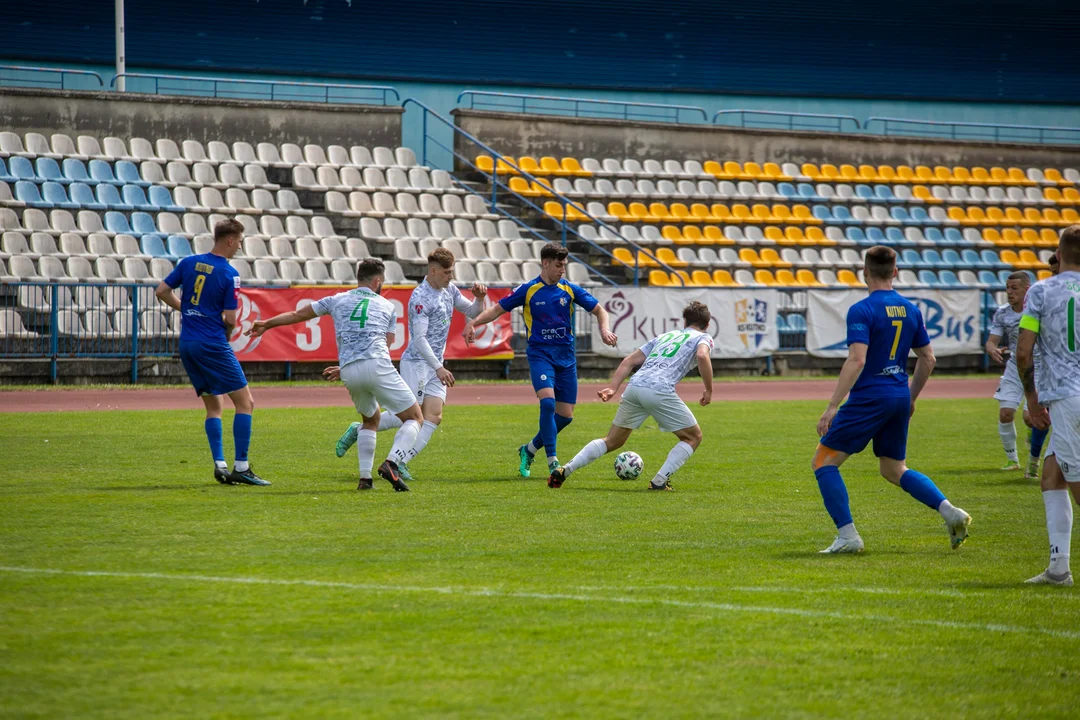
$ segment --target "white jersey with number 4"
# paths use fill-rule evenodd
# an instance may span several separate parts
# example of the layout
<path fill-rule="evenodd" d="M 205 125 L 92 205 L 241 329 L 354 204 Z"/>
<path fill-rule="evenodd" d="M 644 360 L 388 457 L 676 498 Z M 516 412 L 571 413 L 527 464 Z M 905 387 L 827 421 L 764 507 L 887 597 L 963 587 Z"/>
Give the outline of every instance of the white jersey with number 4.
<path fill-rule="evenodd" d="M 382 358 L 389 360 L 390 356 L 386 341 L 386 335 L 394 331 L 396 322 L 396 310 L 392 303 L 365 286 L 326 297 L 311 304 L 316 316 L 331 315 L 334 323 L 339 356 L 339 366 L 344 366 L 359 360 Z"/>
<path fill-rule="evenodd" d="M 713 340 L 709 334 L 694 328 L 687 328 L 683 330 L 665 333 L 644 344 L 639 350 L 646 356 L 646 361 L 630 379 L 629 385 L 665 392 L 674 392 L 675 387 L 695 365 L 696 352 L 699 345 L 706 344 L 711 354 L 713 347 Z"/>
<path fill-rule="evenodd" d="M 1036 374 L 1037 387 L 1040 401 L 1049 403 L 1066 398 L 1080 396 L 1080 339 L 1077 335 L 1077 316 L 1080 311 L 1080 273 L 1069 271 L 1036 283 L 1028 290 L 1021 327 L 1037 331 L 1041 362 L 1040 372 Z"/>

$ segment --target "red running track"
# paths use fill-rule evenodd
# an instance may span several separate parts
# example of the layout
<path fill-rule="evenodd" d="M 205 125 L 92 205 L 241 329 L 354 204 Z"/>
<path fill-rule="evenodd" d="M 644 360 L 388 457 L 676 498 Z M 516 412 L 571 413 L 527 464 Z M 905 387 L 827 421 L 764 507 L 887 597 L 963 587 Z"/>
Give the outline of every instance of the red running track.
<path fill-rule="evenodd" d="M 0 391 L 0 412 L 30 412 L 199 409 L 202 405 L 192 390 L 185 388 L 143 388 L 96 390 L 82 390 L 74 388 L 36 391 Z M 714 384 L 714 401 L 811 400 L 827 401 L 835 387 L 835 380 L 814 380 L 718 382 Z M 328 384 L 324 387 L 301 386 L 253 388 L 258 408 L 299 408 L 350 407 L 349 396 L 341 386 Z M 448 404 L 455 405 L 533 404 L 537 399 L 528 384 L 486 384 L 482 385 L 462 385 L 449 389 Z M 921 397 L 941 399 L 991 398 L 999 382 L 996 377 L 974 378 L 943 378 L 932 379 Z M 701 384 L 695 381 L 682 383 L 677 390 L 687 402 L 696 402 L 701 396 Z M 595 393 L 605 385 L 590 382 L 579 387 L 579 402 L 599 402 Z"/>

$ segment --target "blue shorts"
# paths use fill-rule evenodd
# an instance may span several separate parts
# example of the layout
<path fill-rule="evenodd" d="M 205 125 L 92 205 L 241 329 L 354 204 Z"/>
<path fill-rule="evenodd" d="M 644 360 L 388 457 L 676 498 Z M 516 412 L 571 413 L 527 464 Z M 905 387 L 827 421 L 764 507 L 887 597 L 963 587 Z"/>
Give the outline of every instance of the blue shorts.
<path fill-rule="evenodd" d="M 535 391 L 545 388 L 553 388 L 556 402 L 576 404 L 577 394 L 577 365 L 576 356 L 572 347 L 528 347 L 526 354 L 529 362 L 532 384 Z"/>
<path fill-rule="evenodd" d="M 910 396 L 895 397 L 861 398 L 849 399 L 839 410 L 826 434 L 820 441 L 823 446 L 851 455 L 861 452 L 872 439 L 874 455 L 903 461 L 906 457 L 906 444 L 910 412 Z"/>
<path fill-rule="evenodd" d="M 198 396 L 209 395 L 224 395 L 244 388 L 247 384 L 246 378 L 232 348 L 227 342 L 213 343 L 190 341 L 180 341 L 179 346 L 180 356 L 185 369 Z"/>

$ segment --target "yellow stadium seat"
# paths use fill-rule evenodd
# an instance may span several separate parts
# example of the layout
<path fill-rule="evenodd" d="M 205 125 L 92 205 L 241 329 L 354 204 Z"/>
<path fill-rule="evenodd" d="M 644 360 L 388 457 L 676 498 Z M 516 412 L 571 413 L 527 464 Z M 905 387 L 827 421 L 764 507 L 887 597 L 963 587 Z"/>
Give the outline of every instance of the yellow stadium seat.
<path fill-rule="evenodd" d="M 1013 244 L 1017 246 L 1033 247 L 1039 243 L 1040 237 L 1039 233 L 1034 228 L 1025 228 L 1017 234 L 1017 239 Z M 1013 233 L 1017 233 L 1015 229 L 1011 229 Z"/>
<path fill-rule="evenodd" d="M 686 223 L 701 222 L 698 218 L 692 215 L 688 207 L 683 203 L 678 203 L 673 203 L 670 207 L 670 215 L 675 218 L 675 222 Z"/>
<path fill-rule="evenodd" d="M 771 215 L 775 218 L 774 222 L 778 223 L 787 224 L 796 223 L 797 221 L 788 206 L 784 204 L 774 204 L 771 209 Z"/>
<path fill-rule="evenodd" d="M 519 170 L 511 165 L 512 159 L 503 157 L 498 160 L 496 166 L 498 175 L 516 175 L 520 174 Z"/>
<path fill-rule="evenodd" d="M 1034 244 L 1039 247 L 1050 248 L 1056 248 L 1059 243 L 1059 236 L 1053 229 L 1045 228 L 1039 232 L 1038 237 Z"/>
<path fill-rule="evenodd" d="M 489 174 L 494 170 L 494 161 L 490 155 L 478 155 L 475 162 L 476 168 L 481 172 Z"/>
<path fill-rule="evenodd" d="M 824 221 L 813 216 L 808 206 L 800 204 L 791 207 L 793 215 L 797 222 L 804 225 L 822 225 Z"/>
<path fill-rule="evenodd" d="M 839 168 L 840 177 L 846 182 L 857 183 L 861 181 L 858 169 L 854 166 L 850 164 L 842 164 Z"/>
<path fill-rule="evenodd" d="M 866 164 L 862 164 L 858 169 L 860 182 L 867 183 L 876 183 L 881 182 L 880 176 L 874 166 Z"/>
<path fill-rule="evenodd" d="M 777 282 L 771 271 L 766 269 L 759 269 L 754 272 L 755 283 L 768 286 L 776 286 Z"/>
<path fill-rule="evenodd" d="M 789 226 L 784 229 L 784 238 L 781 242 L 781 244 L 790 246 L 793 245 L 803 245 L 808 243 L 807 238 L 802 229 L 797 226 Z"/>
<path fill-rule="evenodd" d="M 1044 178 L 1048 181 L 1054 182 L 1060 185 L 1071 185 L 1072 183 L 1064 178 L 1059 170 L 1054 168 L 1048 168 L 1044 170 Z"/>
<path fill-rule="evenodd" d="M 808 227 L 805 231 L 805 244 L 812 245 L 835 245 L 836 242 L 826 237 L 823 230 L 819 227 Z"/>
<path fill-rule="evenodd" d="M 676 244 L 688 244 L 684 239 L 684 238 L 679 227 L 674 225 L 665 225 L 661 231 L 662 236 L 666 239 Z"/>
<path fill-rule="evenodd" d="M 1013 225 L 1021 225 L 1024 221 L 1024 217 L 1021 211 L 1017 208 L 1006 208 L 1005 213 L 1006 223 Z"/>
<path fill-rule="evenodd" d="M 740 222 L 735 218 L 733 217 L 729 208 L 725 205 L 721 203 L 713 203 L 710 209 L 711 213 L 711 220 L 719 222 Z"/>
<path fill-rule="evenodd" d="M 713 278 L 708 271 L 702 270 L 694 270 L 692 273 L 692 280 L 696 286 L 711 287 L 716 286 Z"/>
<path fill-rule="evenodd" d="M 650 270 L 648 276 L 648 281 L 650 286 L 669 287 L 672 285 L 668 273 L 662 270 Z"/>
<path fill-rule="evenodd" d="M 705 227 L 703 233 L 706 240 L 708 242 L 719 245 L 734 245 L 736 244 L 734 240 L 726 237 L 719 226 L 710 225 Z"/>
<path fill-rule="evenodd" d="M 1048 264 L 1041 261 L 1033 250 L 1020 250 L 1019 256 L 1020 260 L 1024 263 L 1028 269 L 1043 269 L 1048 268 Z"/>
<path fill-rule="evenodd" d="M 987 228 L 982 231 L 982 236 L 985 241 L 993 243 L 995 245 L 1009 244 L 1004 242 L 1000 231 L 994 228 Z"/>
<path fill-rule="evenodd" d="M 672 278 L 672 286 L 681 287 L 696 287 L 697 285 L 687 271 L 683 270 L 677 270 L 674 274 L 675 277 Z"/>
<path fill-rule="evenodd" d="M 1048 208 L 1043 211 L 1044 222 L 1047 224 L 1059 226 L 1067 225 L 1068 223 L 1064 221 L 1063 217 L 1057 209 L 1053 208 Z"/>
<path fill-rule="evenodd" d="M 690 208 L 691 215 L 695 218 L 694 222 L 711 222 L 713 218 L 708 206 L 702 203 L 693 203 Z"/>
<path fill-rule="evenodd" d="M 837 278 L 839 283 L 847 285 L 851 287 L 863 287 L 866 285 L 860 282 L 855 272 L 849 269 L 840 269 L 837 273 Z"/>
<path fill-rule="evenodd" d="M 578 160 L 573 157 L 564 157 L 561 162 L 562 169 L 566 174 L 581 177 L 591 177 L 592 173 L 583 169 Z"/>
<path fill-rule="evenodd" d="M 824 180 L 820 170 L 814 163 L 804 163 L 801 167 L 802 174 L 808 177 L 812 180 L 817 181 Z"/>
<path fill-rule="evenodd" d="M 912 193 L 915 198 L 920 199 L 925 203 L 939 204 L 943 202 L 941 199 L 933 196 L 929 188 L 923 185 L 917 185 L 912 188 Z"/>
<path fill-rule="evenodd" d="M 525 179 L 519 176 L 510 177 L 508 185 L 511 191 L 526 197 L 536 197 L 541 194 L 533 189 L 529 182 Z"/>
<path fill-rule="evenodd" d="M 1071 205 L 1080 205 L 1080 191 L 1073 187 L 1066 187 L 1061 191 L 1062 197 L 1062 204 Z"/>
<path fill-rule="evenodd" d="M 739 250 L 739 257 L 740 261 L 746 262 L 750 263 L 752 267 L 764 267 L 767 265 L 762 262 L 757 253 L 753 248 L 744 247 Z"/>
<path fill-rule="evenodd" d="M 776 223 L 780 221 L 773 216 L 769 207 L 769 206 L 762 204 L 754 204 L 751 209 L 751 213 L 754 217 L 754 221 L 760 223 Z"/>
<path fill-rule="evenodd" d="M 541 176 L 549 174 L 537 161 L 536 159 L 530 156 L 523 156 L 518 158 L 517 165 L 523 171 L 535 176 Z"/>
<path fill-rule="evenodd" d="M 825 287 L 825 284 L 819 281 L 812 271 L 808 269 L 801 269 L 797 271 L 796 278 L 800 285 L 807 287 Z"/>
<path fill-rule="evenodd" d="M 1057 204 L 1072 204 L 1066 202 L 1062 192 L 1056 187 L 1048 187 L 1043 190 L 1043 198 Z"/>
<path fill-rule="evenodd" d="M 549 156 L 541 157 L 540 165 L 545 174 L 563 177 L 571 175 L 573 174 L 564 170 L 557 159 Z"/>
<path fill-rule="evenodd" d="M 974 224 L 969 219 L 963 208 L 959 207 L 952 207 L 948 209 L 948 216 L 950 220 L 953 220 L 963 225 L 970 225 Z"/>
<path fill-rule="evenodd" d="M 915 177 L 920 182 L 933 184 L 935 181 L 934 171 L 929 167 L 924 165 L 920 165 L 915 167 Z"/>
<path fill-rule="evenodd" d="M 1003 249 L 1000 253 L 1000 260 L 1016 268 L 1021 268 L 1021 263 L 1018 254 L 1013 249 Z"/>
<path fill-rule="evenodd" d="M 773 162 L 765 162 L 762 168 L 767 179 L 773 181 L 791 181 L 794 179 L 791 176 L 784 174 L 780 166 Z"/>
<path fill-rule="evenodd" d="M 700 227 L 696 225 L 689 225 L 684 228 L 682 232 L 685 244 L 705 245 L 712 244 L 712 241 L 705 238 Z"/>
<path fill-rule="evenodd" d="M 738 162 L 731 161 L 727 161 L 723 164 L 723 168 L 730 178 L 735 179 L 751 179 L 750 176 L 746 175 Z"/>
<path fill-rule="evenodd" d="M 554 192 L 549 180 L 544 178 L 539 178 L 531 184 L 532 190 L 539 196 L 550 197 L 554 195 Z"/>
<path fill-rule="evenodd" d="M 586 221 L 591 222 L 594 220 L 586 214 L 585 210 L 581 206 L 574 204 L 568 204 L 566 213 L 567 217 L 566 220 L 577 221 Z"/>
<path fill-rule="evenodd" d="M 652 214 L 649 209 L 642 202 L 634 202 L 629 205 L 628 210 L 634 222 L 656 223 L 660 222 L 661 218 Z M 663 213 L 666 215 L 666 206 Z"/>
<path fill-rule="evenodd" d="M 947 184 L 957 184 L 948 167 L 942 166 L 935 166 L 933 170 L 934 181 L 940 184 L 942 183 Z"/>
<path fill-rule="evenodd" d="M 971 184 L 972 178 L 971 172 L 968 168 L 961 166 L 955 166 L 952 170 L 952 182 L 956 184 Z"/>
<path fill-rule="evenodd" d="M 656 220 L 645 220 L 648 222 L 677 222 L 678 218 L 673 215 L 665 204 L 657 202 L 649 204 L 648 210 L 648 214 Z M 633 212 L 633 205 L 630 210 Z"/>
<path fill-rule="evenodd" d="M 634 257 L 630 250 L 625 247 L 615 247 L 612 251 L 615 263 L 624 265 L 628 267 L 634 267 L 636 264 Z"/>
<path fill-rule="evenodd" d="M 738 287 L 742 285 L 736 282 L 729 271 L 725 269 L 718 269 L 713 271 L 713 281 L 716 286 L 725 287 Z"/>
<path fill-rule="evenodd" d="M 1029 179 L 1024 171 L 1017 167 L 1010 167 L 1008 170 L 1008 178 L 1009 184 L 1016 185 L 1032 186 L 1037 184 L 1036 182 Z"/>
<path fill-rule="evenodd" d="M 553 218 L 562 219 L 563 217 L 563 207 L 561 203 L 554 201 L 548 201 L 544 203 L 544 212 Z"/>
<path fill-rule="evenodd" d="M 748 207 L 744 204 L 734 204 L 731 209 L 734 220 L 736 222 L 755 224 L 761 222 L 756 218 L 755 218 Z"/>
<path fill-rule="evenodd" d="M 820 166 L 822 178 L 826 181 L 833 182 L 841 180 L 840 172 L 836 166 L 827 163 Z"/>
<path fill-rule="evenodd" d="M 1053 276 L 1050 270 L 1040 270 L 1037 274 L 1037 280 L 1041 281 Z"/>
<path fill-rule="evenodd" d="M 687 262 L 679 259 L 673 250 L 667 247 L 660 247 L 655 250 L 655 256 L 658 261 L 672 268 L 684 268 L 688 266 Z"/>
<path fill-rule="evenodd" d="M 779 268 L 789 268 L 793 265 L 791 263 L 782 259 L 775 249 L 768 247 L 762 249 L 760 255 L 761 261 L 770 267 Z M 769 228 L 777 230 L 779 228 Z"/>
<path fill-rule="evenodd" d="M 1066 208 L 1061 211 L 1061 215 L 1064 225 L 1071 225 L 1080 223 L 1080 214 L 1074 208 Z"/>
<path fill-rule="evenodd" d="M 896 168 L 897 175 L 896 182 L 911 184 L 917 182 L 917 177 L 914 170 L 910 167 L 905 165 L 901 165 Z"/>
<path fill-rule="evenodd" d="M 776 282 L 779 286 L 788 287 L 801 287 L 802 285 L 791 270 L 787 269 L 779 269 L 776 273 Z"/>
<path fill-rule="evenodd" d="M 898 181 L 897 171 L 892 166 L 886 165 L 879 165 L 877 171 L 881 182 L 886 183 L 894 183 Z"/>
<path fill-rule="evenodd" d="M 999 207 L 988 207 L 986 210 L 986 220 L 984 224 L 995 225 L 1004 225 L 1007 221 L 1003 209 Z"/>
<path fill-rule="evenodd" d="M 652 250 L 644 249 L 637 253 L 637 262 L 640 267 L 656 268 L 660 267 L 660 263 L 655 258 L 655 254 Z"/>
<path fill-rule="evenodd" d="M 1009 183 L 1009 178 L 1007 170 L 1004 168 L 995 166 L 990 169 L 990 174 L 991 184 L 1000 185 Z"/>
<path fill-rule="evenodd" d="M 725 172 L 720 163 L 714 160 L 709 160 L 704 163 L 703 169 L 707 172 L 713 175 L 719 179 L 732 179 L 731 175 Z"/>
<path fill-rule="evenodd" d="M 768 178 L 763 169 L 757 162 L 745 162 L 743 165 L 743 173 L 748 179 L 759 180 L 767 180 Z"/>
<path fill-rule="evenodd" d="M 766 240 L 778 244 L 785 243 L 785 239 L 782 231 L 779 227 L 773 226 L 769 226 L 764 229 L 764 236 Z"/>
<path fill-rule="evenodd" d="M 1040 211 L 1035 208 L 1026 208 L 1023 214 L 1023 218 L 1019 224 L 1028 227 L 1046 224 Z"/>
<path fill-rule="evenodd" d="M 989 172 L 986 168 L 980 166 L 971 167 L 971 176 L 968 184 L 985 185 L 994 184 Z"/>
<path fill-rule="evenodd" d="M 591 219 L 583 212 L 582 208 L 571 203 L 566 205 L 566 210 L 565 219 L 578 221 Z M 547 201 L 544 205 L 545 212 L 554 218 L 563 219 L 563 208 L 561 203 L 556 201 Z"/>
<path fill-rule="evenodd" d="M 970 206 L 966 209 L 967 217 L 967 223 L 963 223 L 961 224 L 976 225 L 987 225 L 994 224 L 989 222 L 985 212 L 981 207 Z"/>

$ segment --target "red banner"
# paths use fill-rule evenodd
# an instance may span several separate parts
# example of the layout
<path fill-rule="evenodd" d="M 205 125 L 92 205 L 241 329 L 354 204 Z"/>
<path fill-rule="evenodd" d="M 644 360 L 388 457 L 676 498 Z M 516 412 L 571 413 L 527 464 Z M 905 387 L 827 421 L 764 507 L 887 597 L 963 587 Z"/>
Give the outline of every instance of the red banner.
<path fill-rule="evenodd" d="M 275 328 L 256 339 L 243 335 L 256 320 L 267 319 L 279 314 L 296 310 L 321 298 L 341 292 L 343 288 L 289 288 L 283 289 L 241 288 L 237 324 L 230 341 L 239 361 L 315 361 L 336 362 L 338 358 L 334 324 L 330 316 L 322 316 L 303 323 Z M 465 325 L 464 315 L 454 312 L 445 354 L 445 359 L 511 359 L 514 355 L 509 343 L 512 333 L 509 313 L 493 322 L 480 328 L 472 346 L 467 346 L 461 334 Z M 383 288 L 382 295 L 393 303 L 397 312 L 398 321 L 390 351 L 393 359 L 398 360 L 408 344 L 408 326 L 405 309 L 413 288 Z M 504 288 L 488 289 L 485 308 L 509 294 L 511 290 Z M 472 298 L 471 292 L 463 290 L 465 297 Z"/>

